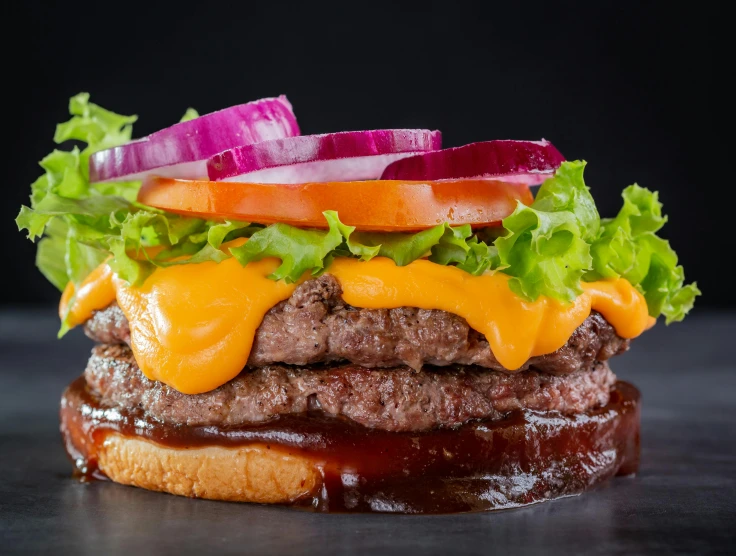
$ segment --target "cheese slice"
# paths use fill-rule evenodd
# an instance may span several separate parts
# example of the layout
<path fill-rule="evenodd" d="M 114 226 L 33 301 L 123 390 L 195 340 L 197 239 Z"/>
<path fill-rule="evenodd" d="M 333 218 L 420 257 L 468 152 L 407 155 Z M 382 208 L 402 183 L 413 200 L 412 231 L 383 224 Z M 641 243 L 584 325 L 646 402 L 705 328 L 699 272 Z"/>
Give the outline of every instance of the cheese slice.
<path fill-rule="evenodd" d="M 280 265 L 279 259 L 266 259 L 243 266 L 232 258 L 219 263 L 209 262 L 157 269 L 141 287 L 132 287 L 114 275 L 105 263 L 82 284 L 69 311 L 70 325 L 82 324 L 96 310 L 104 308 L 116 299 L 130 323 L 132 349 L 141 371 L 149 378 L 161 381 L 186 394 L 202 393 L 216 388 L 238 375 L 246 364 L 258 326 L 269 309 L 292 294 L 297 285 L 266 278 Z M 543 296 L 532 302 L 523 300 L 509 289 L 508 276 L 500 273 L 474 276 L 454 267 L 438 265 L 422 258 L 400 268 L 391 259 L 378 257 L 366 262 L 348 258 L 336 258 L 328 270 L 342 285 L 344 301 L 359 308 L 385 308 L 412 307 L 443 310 L 463 317 L 471 327 L 485 335 L 496 358 L 507 370 L 519 369 L 530 357 L 550 353 L 564 345 L 575 330 L 594 310 L 600 312 L 623 338 L 634 338 L 653 324 L 644 297 L 625 279 L 582 283 L 583 293 L 569 305 Z M 62 307 L 66 308 L 73 290 L 67 290 Z"/>

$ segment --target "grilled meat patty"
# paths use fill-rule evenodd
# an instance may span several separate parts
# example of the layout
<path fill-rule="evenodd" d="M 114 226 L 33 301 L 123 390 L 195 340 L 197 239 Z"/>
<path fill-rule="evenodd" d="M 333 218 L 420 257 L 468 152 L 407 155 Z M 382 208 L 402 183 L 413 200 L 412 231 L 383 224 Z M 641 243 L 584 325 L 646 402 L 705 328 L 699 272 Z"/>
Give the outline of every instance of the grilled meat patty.
<path fill-rule="evenodd" d="M 385 309 L 360 309 L 345 304 L 339 282 L 328 273 L 318 278 L 309 280 L 298 286 L 290 298 L 278 304 L 267 313 L 257 331 L 248 362 L 248 367 L 263 367 L 278 363 L 297 365 L 336 362 L 348 362 L 369 368 L 407 366 L 417 371 L 425 365 L 443 366 L 453 364 L 478 366 L 498 371 L 506 371 L 494 356 L 485 337 L 470 327 L 462 317 L 442 311 L 411 308 Z M 628 349 L 629 341 L 619 337 L 611 325 L 598 313 L 593 312 L 576 330 L 565 345 L 553 353 L 532 358 L 521 368 L 559 375 L 594 369 L 597 361 L 603 361 Z M 96 313 L 84 326 L 89 337 L 103 344 L 130 344 L 130 332 L 127 320 L 116 303 Z"/>
<path fill-rule="evenodd" d="M 215 390 L 201 394 L 185 395 L 162 383 L 147 379 L 138 368 L 131 350 L 125 345 L 99 346 L 94 348 L 85 373 L 87 383 L 107 405 L 141 409 L 154 419 L 171 424 L 233 426 L 263 421 L 282 414 L 320 410 L 330 415 L 345 417 L 365 426 L 392 431 L 417 431 L 459 425 L 471 419 L 498 419 L 511 410 L 526 409 L 574 414 L 606 404 L 615 376 L 605 362 L 596 362 L 591 370 L 579 370 L 560 377 L 532 370 L 511 373 L 492 371 L 476 366 L 427 367 L 418 372 L 406 366 L 392 368 L 372 369 L 353 364 L 327 366 L 297 367 L 276 364 L 243 371 L 239 376 Z"/>

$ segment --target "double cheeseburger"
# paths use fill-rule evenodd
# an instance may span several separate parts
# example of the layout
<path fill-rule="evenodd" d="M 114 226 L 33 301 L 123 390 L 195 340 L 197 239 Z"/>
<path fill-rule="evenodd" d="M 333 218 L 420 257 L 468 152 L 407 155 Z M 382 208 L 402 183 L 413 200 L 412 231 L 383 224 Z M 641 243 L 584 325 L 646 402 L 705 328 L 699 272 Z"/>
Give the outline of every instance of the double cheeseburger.
<path fill-rule="evenodd" d="M 322 510 L 428 513 L 508 508 L 581 492 L 613 476 L 636 473 L 639 454 L 639 395 L 634 386 L 617 380 L 608 363 L 663 314 L 667 322 L 682 320 L 700 291 L 686 284 L 674 250 L 656 234 L 666 221 L 656 194 L 635 184 L 623 190 L 623 206 L 615 218 L 601 219 L 583 178 L 584 161 L 568 161 L 547 141 L 489 141 L 443 150 L 438 131 L 399 129 L 302 136 L 286 97 L 265 99 L 201 116 L 189 109 L 181 122 L 142 139 L 130 140 L 134 116 L 121 116 L 100 108 L 83 93 L 70 99 L 71 120 L 57 126 L 55 142 L 75 141 L 73 150 L 55 150 L 40 162 L 45 172 L 32 186 L 31 207 L 22 207 L 17 223 L 38 245 L 37 266 L 61 293 L 61 334 L 79 325 L 96 344 L 83 375 L 68 386 L 61 399 L 61 432 L 78 474 L 178 495 L 233 501 L 303 505 Z"/>

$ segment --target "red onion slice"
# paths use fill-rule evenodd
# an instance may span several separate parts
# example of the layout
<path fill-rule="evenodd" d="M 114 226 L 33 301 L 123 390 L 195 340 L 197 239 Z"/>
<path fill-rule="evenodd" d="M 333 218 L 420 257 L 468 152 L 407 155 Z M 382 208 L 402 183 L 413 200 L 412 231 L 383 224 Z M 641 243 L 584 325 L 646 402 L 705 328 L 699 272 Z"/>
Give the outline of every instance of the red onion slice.
<path fill-rule="evenodd" d="M 353 181 L 375 179 L 379 177 L 387 165 L 401 158 L 441 148 L 441 135 L 439 131 L 405 129 L 357 131 L 285 138 L 237 147 L 213 156 L 207 163 L 209 179 L 215 181 L 242 181 L 254 183 L 279 183 L 288 184 L 312 182 Z"/>
<path fill-rule="evenodd" d="M 546 179 L 551 176 L 565 159 L 562 154 L 547 140 L 535 141 L 495 140 L 493 141 L 472 143 L 464 146 L 420 154 L 394 162 L 385 169 L 380 179 L 385 180 L 417 180 L 466 179 L 488 178 L 530 185 L 540 184 Z"/>
<path fill-rule="evenodd" d="M 284 95 L 277 98 L 266 98 L 214 112 L 185 122 L 179 123 L 143 138 L 124 145 L 94 153 L 89 162 L 90 182 L 142 180 L 146 175 L 156 175 L 165 177 L 193 179 L 207 177 L 207 158 L 232 147 L 298 135 L 300 131 L 291 105 Z"/>

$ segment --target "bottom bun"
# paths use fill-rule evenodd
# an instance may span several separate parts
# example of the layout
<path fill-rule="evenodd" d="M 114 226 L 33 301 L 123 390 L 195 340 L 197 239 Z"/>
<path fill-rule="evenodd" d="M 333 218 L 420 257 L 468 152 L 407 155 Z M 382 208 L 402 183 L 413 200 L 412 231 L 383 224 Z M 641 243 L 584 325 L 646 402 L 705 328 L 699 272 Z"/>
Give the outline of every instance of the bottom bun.
<path fill-rule="evenodd" d="M 313 461 L 302 456 L 284 453 L 259 444 L 237 447 L 212 446 L 199 448 L 185 449 L 167 447 L 151 441 L 110 432 L 99 447 L 97 453 L 97 464 L 100 471 L 114 482 L 183 496 L 241 502 L 270 503 L 292 503 L 311 494 L 321 482 L 321 476 Z"/>
<path fill-rule="evenodd" d="M 280 416 L 268 421 L 232 427 L 172 425 L 150 419 L 141 409 L 105 405 L 81 376 L 64 393 L 61 404 L 61 429 L 68 452 L 82 475 L 184 496 L 243 502 L 297 504 L 323 511 L 438 513 L 504 509 L 580 493 L 614 476 L 636 473 L 639 459 L 639 392 L 630 384 L 617 382 L 606 406 L 568 416 L 558 413 L 515 409 L 500 420 L 470 421 L 459 427 L 413 432 L 393 432 L 368 428 L 347 419 L 338 419 L 318 411 Z"/>

